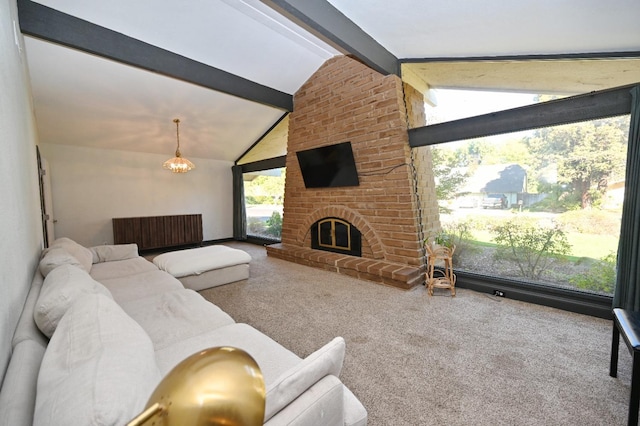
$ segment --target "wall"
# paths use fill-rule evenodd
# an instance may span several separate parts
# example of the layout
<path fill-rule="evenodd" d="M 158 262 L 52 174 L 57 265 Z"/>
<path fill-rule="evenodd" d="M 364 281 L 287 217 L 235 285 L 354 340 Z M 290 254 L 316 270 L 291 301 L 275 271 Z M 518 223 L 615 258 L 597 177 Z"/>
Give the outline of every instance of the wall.
<path fill-rule="evenodd" d="M 23 47 L 23 41 L 19 31 L 14 36 L 14 24 L 17 20 L 16 2 L 11 0 L 0 0 L 0 53 L 1 57 L 0 74 L 0 144 L 2 151 L 0 159 L 0 221 L 2 228 L 0 242 L 0 381 L 2 381 L 10 355 L 13 333 L 34 273 L 43 243 L 39 198 L 38 175 L 36 163 L 36 136 L 30 89 L 24 54 L 16 45 L 16 40 Z"/>
<path fill-rule="evenodd" d="M 170 157 L 161 155 L 50 144 L 43 144 L 40 151 L 50 164 L 56 238 L 66 236 L 88 246 L 113 243 L 111 218 L 201 213 L 203 217 L 203 236 L 205 241 L 232 237 L 232 195 L 231 162 L 191 158 L 197 169 L 185 174 L 174 174 L 162 168 L 162 163 Z"/>
<path fill-rule="evenodd" d="M 433 170 L 432 152 L 430 146 L 425 146 L 411 149 L 411 155 L 417 185 L 416 192 L 418 198 L 419 208 L 420 227 L 423 235 L 423 239 L 436 234 L 441 228 L 435 181 Z M 424 103 L 424 97 L 420 92 L 410 85 L 405 83 L 404 86 L 406 108 L 410 128 L 414 128 L 421 127 L 426 125 L 426 117 Z"/>
<path fill-rule="evenodd" d="M 421 207 L 416 192 L 417 185 L 408 140 L 408 128 L 412 122 L 424 121 L 424 110 L 417 105 L 424 101 L 418 91 L 411 91 L 412 110 L 408 112 L 405 106 L 403 82 L 395 75 L 383 76 L 352 58 L 340 56 L 328 60 L 294 95 L 294 110 L 290 115 L 282 238 L 282 245 L 268 249 L 269 254 L 315 266 L 329 265 L 332 270 L 405 288 L 409 288 L 423 282 L 424 260 L 420 214 Z M 305 188 L 295 152 L 345 141 L 351 142 L 360 182 L 358 187 L 309 189 Z M 309 229 L 314 222 L 325 217 L 338 217 L 356 226 L 362 234 L 362 259 L 354 259 L 344 255 L 311 253 Z"/>

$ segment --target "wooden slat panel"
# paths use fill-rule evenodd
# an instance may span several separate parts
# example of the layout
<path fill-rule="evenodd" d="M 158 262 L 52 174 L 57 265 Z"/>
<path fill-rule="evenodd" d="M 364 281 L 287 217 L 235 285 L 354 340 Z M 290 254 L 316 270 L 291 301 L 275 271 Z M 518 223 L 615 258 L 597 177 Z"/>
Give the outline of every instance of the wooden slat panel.
<path fill-rule="evenodd" d="M 119 218 L 112 219 L 115 244 L 137 243 L 140 250 L 144 250 L 191 244 L 201 244 L 203 239 L 202 228 L 202 214 L 197 214 L 187 215 L 155 216 L 151 217 Z"/>
<path fill-rule="evenodd" d="M 120 244 L 137 243 L 138 241 L 141 230 L 141 223 L 140 218 L 119 218 L 121 219 L 114 218 L 112 221 L 113 225 L 114 239 L 114 244 Z"/>

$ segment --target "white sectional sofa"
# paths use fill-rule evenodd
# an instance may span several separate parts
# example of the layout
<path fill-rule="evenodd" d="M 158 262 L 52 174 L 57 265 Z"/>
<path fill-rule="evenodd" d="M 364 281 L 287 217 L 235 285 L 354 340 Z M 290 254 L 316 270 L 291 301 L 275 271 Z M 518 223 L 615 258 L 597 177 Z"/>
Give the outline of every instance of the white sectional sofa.
<path fill-rule="evenodd" d="M 339 336 L 303 360 L 250 325 L 237 323 L 227 314 L 192 290 L 184 288 L 178 280 L 138 255 L 136 245 L 101 246 L 88 249 L 64 237 L 45 250 L 13 338 L 12 355 L 0 393 L 0 425 L 124 425 L 140 412 L 161 378 L 183 359 L 202 349 L 218 346 L 231 346 L 243 349 L 255 359 L 263 374 L 267 391 L 265 421 L 266 425 L 367 425 L 367 412 L 357 398 L 339 380 L 345 349 L 344 340 Z"/>

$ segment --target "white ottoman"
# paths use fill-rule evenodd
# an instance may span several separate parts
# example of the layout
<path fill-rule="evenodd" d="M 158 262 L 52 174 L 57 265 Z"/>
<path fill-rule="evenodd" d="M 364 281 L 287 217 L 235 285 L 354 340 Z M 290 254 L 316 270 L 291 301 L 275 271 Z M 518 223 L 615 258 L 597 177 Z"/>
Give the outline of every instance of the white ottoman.
<path fill-rule="evenodd" d="M 159 255 L 153 259 L 153 263 L 160 269 L 180 280 L 185 287 L 197 291 L 249 278 L 249 263 L 252 257 L 244 251 L 221 245 L 214 245 L 205 247 L 169 252 Z"/>

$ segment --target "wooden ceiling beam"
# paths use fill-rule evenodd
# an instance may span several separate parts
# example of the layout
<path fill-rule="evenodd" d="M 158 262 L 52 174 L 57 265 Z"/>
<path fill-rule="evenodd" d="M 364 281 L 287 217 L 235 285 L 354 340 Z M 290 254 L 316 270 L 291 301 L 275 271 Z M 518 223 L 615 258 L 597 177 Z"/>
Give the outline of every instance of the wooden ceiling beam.
<path fill-rule="evenodd" d="M 18 0 L 18 8 L 21 33 L 142 69 L 187 82 L 209 89 L 224 93 L 254 102 L 288 111 L 293 110 L 293 99 L 291 95 L 243 78 L 225 71 L 188 58 L 78 18 L 29 0 Z"/>
<path fill-rule="evenodd" d="M 521 131 L 621 115 L 630 113 L 631 101 L 630 90 L 638 84 L 633 84 L 569 97 L 503 111 L 499 111 L 478 116 L 411 129 L 409 133 L 409 142 L 411 147 L 417 147 Z"/>
<path fill-rule="evenodd" d="M 385 75 L 400 75 L 400 71 L 398 59 L 326 0 L 260 0 L 265 4 L 342 52 L 347 55 L 351 55 L 371 68 Z"/>

